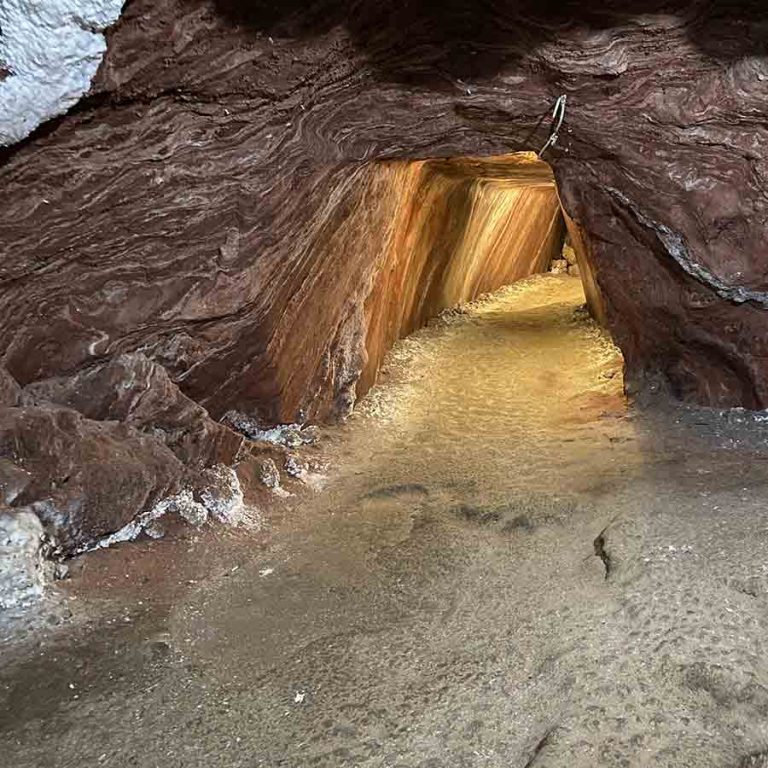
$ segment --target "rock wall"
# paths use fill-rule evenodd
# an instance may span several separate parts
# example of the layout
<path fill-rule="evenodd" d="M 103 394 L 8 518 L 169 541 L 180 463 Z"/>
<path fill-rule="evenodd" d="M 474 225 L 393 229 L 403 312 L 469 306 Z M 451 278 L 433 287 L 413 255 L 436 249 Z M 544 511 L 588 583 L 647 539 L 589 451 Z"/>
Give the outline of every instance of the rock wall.
<path fill-rule="evenodd" d="M 446 160 L 382 164 L 381 170 L 390 174 L 392 190 L 385 197 L 396 201 L 395 214 L 387 234 L 387 242 L 365 308 L 365 363 L 357 385 L 357 395 L 363 395 L 374 381 L 384 356 L 394 342 L 419 328 L 439 312 L 537 272 L 543 272 L 562 251 L 564 227 L 552 171 L 546 163 L 524 155 L 511 155 L 499 158 Z"/>
<path fill-rule="evenodd" d="M 0 170 L 0 344 L 5 368 L 0 389 L 11 398 L 40 381 L 77 379 L 129 354 L 161 367 L 181 395 L 217 417 L 230 407 L 273 420 L 328 417 L 348 410 L 366 363 L 365 338 L 376 360 L 388 342 L 373 342 L 366 320 L 375 326 L 375 266 L 387 260 L 386 238 L 371 235 L 390 228 L 399 203 L 377 161 L 500 155 L 542 147 L 550 134 L 552 104 L 563 93 L 569 98 L 559 142 L 548 151 L 565 209 L 584 240 L 582 251 L 608 326 L 624 353 L 629 388 L 663 387 L 685 400 L 717 406 L 768 407 L 768 275 L 766 271 L 766 28 L 760 2 L 600 3 L 449 0 L 438 7 L 423 0 L 240 2 L 233 0 L 131 0 L 107 36 L 108 50 L 87 97 L 69 112 L 2 154 Z M 70 408 L 68 420 L 51 411 L 45 418 L 78 430 L 77 409 L 53 403 L 32 408 Z M 12 435 L 28 423 L 14 415 L 5 420 Z"/>
<path fill-rule="evenodd" d="M 608 322 L 606 315 L 605 303 L 596 277 L 594 265 L 594 256 L 590 249 L 590 240 L 575 221 L 565 212 L 564 219 L 570 242 L 576 256 L 576 260 L 590 314 L 603 326 L 607 326 Z"/>
<path fill-rule="evenodd" d="M 625 356 L 630 387 L 652 380 L 697 403 L 762 407 L 768 404 L 765 311 L 768 294 L 762 253 L 766 230 L 765 30 L 759 3 L 639 3 L 629 0 L 586 10 L 576 3 L 499 2 L 487 7 L 455 0 L 436 10 L 426 2 L 237 3 L 232 0 L 133 0 L 108 36 L 109 49 L 88 98 L 69 115 L 7 155 L 0 173 L 3 194 L 2 339 L 7 368 L 22 383 L 74 371 L 122 352 L 140 351 L 165 366 L 184 392 L 217 414 L 231 405 L 285 419 L 282 392 L 308 407 L 319 393 L 318 416 L 348 402 L 360 334 L 361 268 L 342 253 L 329 252 L 348 213 L 366 200 L 364 163 L 373 159 L 502 154 L 539 147 L 547 140 L 554 97 L 567 93 L 566 119 L 559 143 L 549 152 L 566 209 L 586 235 L 608 323 Z M 295 354 L 321 349 L 325 361 L 310 381 L 286 382 L 273 361 L 287 333 L 310 336 Z"/>

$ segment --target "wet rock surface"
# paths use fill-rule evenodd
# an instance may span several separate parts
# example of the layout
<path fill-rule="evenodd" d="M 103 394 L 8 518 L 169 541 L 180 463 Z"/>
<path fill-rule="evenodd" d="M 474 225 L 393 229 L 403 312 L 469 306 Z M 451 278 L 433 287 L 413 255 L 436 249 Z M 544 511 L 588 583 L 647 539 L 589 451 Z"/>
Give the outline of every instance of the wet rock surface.
<path fill-rule="evenodd" d="M 146 544 L 161 547 L 143 568 L 134 547 L 99 553 L 100 563 L 115 562 L 111 603 L 98 583 L 87 586 L 88 565 L 66 588 L 94 613 L 92 624 L 75 634 L 46 637 L 41 647 L 9 646 L 0 673 L 0 742 L 9 761 L 20 767 L 44 765 L 64 754 L 73 763 L 251 766 L 548 766 L 578 768 L 633 766 L 729 768 L 760 765 L 768 748 L 764 498 L 768 433 L 759 416 L 676 409 L 634 413 L 623 403 L 617 354 L 583 312 L 577 279 L 550 274 L 449 316 L 397 346 L 387 365 L 390 374 L 363 402 L 357 416 L 332 439 L 338 468 L 327 491 L 282 517 L 271 542 L 254 550 L 253 539 Z M 169 598 L 154 557 L 161 557 L 180 585 Z"/>

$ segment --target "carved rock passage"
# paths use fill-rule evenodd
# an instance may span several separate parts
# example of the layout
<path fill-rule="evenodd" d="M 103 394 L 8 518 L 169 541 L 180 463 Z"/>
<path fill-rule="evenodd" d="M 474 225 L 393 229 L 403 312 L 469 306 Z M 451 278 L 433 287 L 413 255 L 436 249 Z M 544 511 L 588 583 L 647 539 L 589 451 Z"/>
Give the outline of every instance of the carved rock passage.
<path fill-rule="evenodd" d="M 503 154 L 542 146 L 548 137 L 551 106 L 561 92 L 569 96 L 561 141 L 549 152 L 565 207 L 584 238 L 608 324 L 625 356 L 630 387 L 652 377 L 685 399 L 712 405 L 768 406 L 764 250 L 766 219 L 765 29 L 759 2 L 640 3 L 627 0 L 585 11 L 581 4 L 454 0 L 437 8 L 419 1 L 240 3 L 229 0 L 133 0 L 108 37 L 108 51 L 89 96 L 77 109 L 7 154 L 2 169 L 0 346 L 7 369 L 20 385 L 68 374 L 137 350 L 165 368 L 184 393 L 217 416 L 232 407 L 284 421 L 301 413 L 319 419 L 347 410 L 365 363 L 366 303 L 387 242 L 377 234 L 391 226 L 397 200 L 375 160 Z"/>
<path fill-rule="evenodd" d="M 384 356 L 396 340 L 416 330 L 445 308 L 452 307 L 534 273 L 545 271 L 562 249 L 564 226 L 551 169 L 545 163 L 522 154 L 502 158 L 431 161 L 383 164 L 380 169 L 391 176 L 397 212 L 388 231 L 384 257 L 376 272 L 373 288 L 365 303 L 366 361 L 356 392 L 361 396 L 373 382 Z"/>

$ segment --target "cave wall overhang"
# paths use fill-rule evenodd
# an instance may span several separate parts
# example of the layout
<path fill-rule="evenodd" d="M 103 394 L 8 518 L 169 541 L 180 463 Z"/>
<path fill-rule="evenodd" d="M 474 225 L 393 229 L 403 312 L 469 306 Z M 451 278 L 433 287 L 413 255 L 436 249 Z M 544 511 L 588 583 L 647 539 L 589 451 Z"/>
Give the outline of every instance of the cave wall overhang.
<path fill-rule="evenodd" d="M 383 164 L 536 151 L 550 138 L 554 100 L 567 94 L 567 110 L 558 142 L 546 151 L 595 306 L 624 353 L 627 385 L 634 391 L 657 385 L 688 401 L 715 406 L 768 407 L 768 277 L 765 269 L 768 63 L 762 2 L 619 2 L 604 4 L 456 0 L 439 6 L 418 0 L 242 2 L 235 0 L 132 0 L 106 34 L 107 51 L 85 99 L 0 155 L 0 508 L 32 509 L 72 552 L 145 513 L 207 475 L 210 465 L 235 461 L 243 438 L 210 418 L 234 407 L 272 419 L 323 418 L 347 411 L 389 341 L 420 316 L 416 310 L 372 340 L 378 265 L 387 263 L 386 239 L 365 236 L 391 228 L 401 208 Z M 42 84 L 21 128 L 4 112 L 5 139 L 15 140 L 40 120 L 65 110 L 90 79 L 112 3 L 93 0 L 98 18 L 80 12 L 66 18 L 89 34 L 94 56 L 68 58 L 58 74 L 78 73 L 77 88 L 47 90 L 45 66 L 37 71 Z M 20 72 L 17 59 L 0 63 L 0 97 L 7 100 Z M 23 9 L 23 0 L 9 0 L 1 11 Z M 3 17 L 3 56 L 8 59 L 9 37 Z M 71 9 L 67 0 L 44 6 Z"/>
<path fill-rule="evenodd" d="M 374 227 L 380 182 L 370 177 L 371 160 L 503 154 L 540 147 L 549 138 L 551 106 L 560 93 L 568 94 L 567 116 L 557 144 L 547 151 L 572 228 L 579 232 L 603 318 L 625 354 L 629 387 L 659 381 L 677 396 L 705 405 L 761 407 L 768 405 L 765 248 L 766 107 L 762 84 L 768 75 L 759 3 L 681 3 L 674 7 L 617 3 L 607 10 L 500 2 L 483 11 L 462 0 L 438 11 L 427 4 L 315 2 L 308 6 L 133 0 L 108 35 L 109 48 L 85 103 L 6 154 L 0 173 L 3 192 L 2 341 L 5 365 L 20 385 L 77 371 L 137 350 L 163 366 L 186 394 L 218 415 L 232 405 L 284 419 L 310 407 L 318 419 L 347 407 L 360 370 L 371 254 L 360 254 L 358 226 Z M 290 373 L 319 356 L 322 362 L 310 378 Z"/>

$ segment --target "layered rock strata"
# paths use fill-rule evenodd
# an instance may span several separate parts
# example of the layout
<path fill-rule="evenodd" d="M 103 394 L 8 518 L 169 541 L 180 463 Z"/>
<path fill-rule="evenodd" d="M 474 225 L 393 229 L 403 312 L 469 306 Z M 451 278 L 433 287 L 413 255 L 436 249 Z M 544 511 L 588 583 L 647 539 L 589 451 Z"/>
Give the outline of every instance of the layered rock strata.
<path fill-rule="evenodd" d="M 552 134 L 552 104 L 566 94 L 565 120 L 557 142 L 547 150 L 563 203 L 601 314 L 624 354 L 629 388 L 664 387 L 678 397 L 712 406 L 768 406 L 768 284 L 763 255 L 768 215 L 765 82 L 768 72 L 762 4 L 755 2 L 610 3 L 610 7 L 522 2 L 377 2 L 246 3 L 233 0 L 132 0 L 108 35 L 108 51 L 87 97 L 71 112 L 4 154 L 1 172 L 0 350 L 11 380 L 1 386 L 4 400 L 41 381 L 79 377 L 124 355 L 140 354 L 163 368 L 182 394 L 217 418 L 232 408 L 274 422 L 346 413 L 388 342 L 414 322 L 405 310 L 396 323 L 378 301 L 377 266 L 396 259 L 383 236 L 403 212 L 384 162 L 503 154 L 541 148 Z M 82 431 L 76 409 L 67 422 L 51 404 L 40 422 Z M 163 437 L 152 450 L 194 450 L 199 441 Z M 9 435 L 22 430 L 20 416 L 7 416 Z"/>
<path fill-rule="evenodd" d="M 625 0 L 606 9 L 503 2 L 480 8 L 466 0 L 438 9 L 418 2 L 283 4 L 134 0 L 110 33 L 107 55 L 85 103 L 7 157 L 0 178 L 3 189 L 3 341 L 6 365 L 21 384 L 73 372 L 112 355 L 138 349 L 164 365 L 186 394 L 218 414 L 229 407 L 258 408 L 275 420 L 293 417 L 297 403 L 321 417 L 347 402 L 355 372 L 370 231 L 383 225 L 367 179 L 373 158 L 485 155 L 542 147 L 549 135 L 552 103 L 561 93 L 569 96 L 560 141 L 548 151 L 566 209 L 588 240 L 595 282 L 603 295 L 606 320 L 625 355 L 630 386 L 656 379 L 680 397 L 711 405 L 763 407 L 768 403 L 765 309 L 767 288 L 761 257 L 766 232 L 764 87 L 768 71 L 759 2 L 640 4 Z M 342 232 L 351 210 L 370 209 L 366 231 Z M 284 369 L 309 355 L 312 374 L 298 381 Z M 307 337 L 281 358 L 288 335 Z"/>
<path fill-rule="evenodd" d="M 562 249 L 564 225 L 550 167 L 533 156 L 513 155 L 502 157 L 382 164 L 382 172 L 389 173 L 393 189 L 385 197 L 397 201 L 381 259 L 376 269 L 372 290 L 365 301 L 365 363 L 357 387 L 357 395 L 364 394 L 375 379 L 383 358 L 396 340 L 411 333 L 440 312 L 529 275 L 545 271 Z"/>

